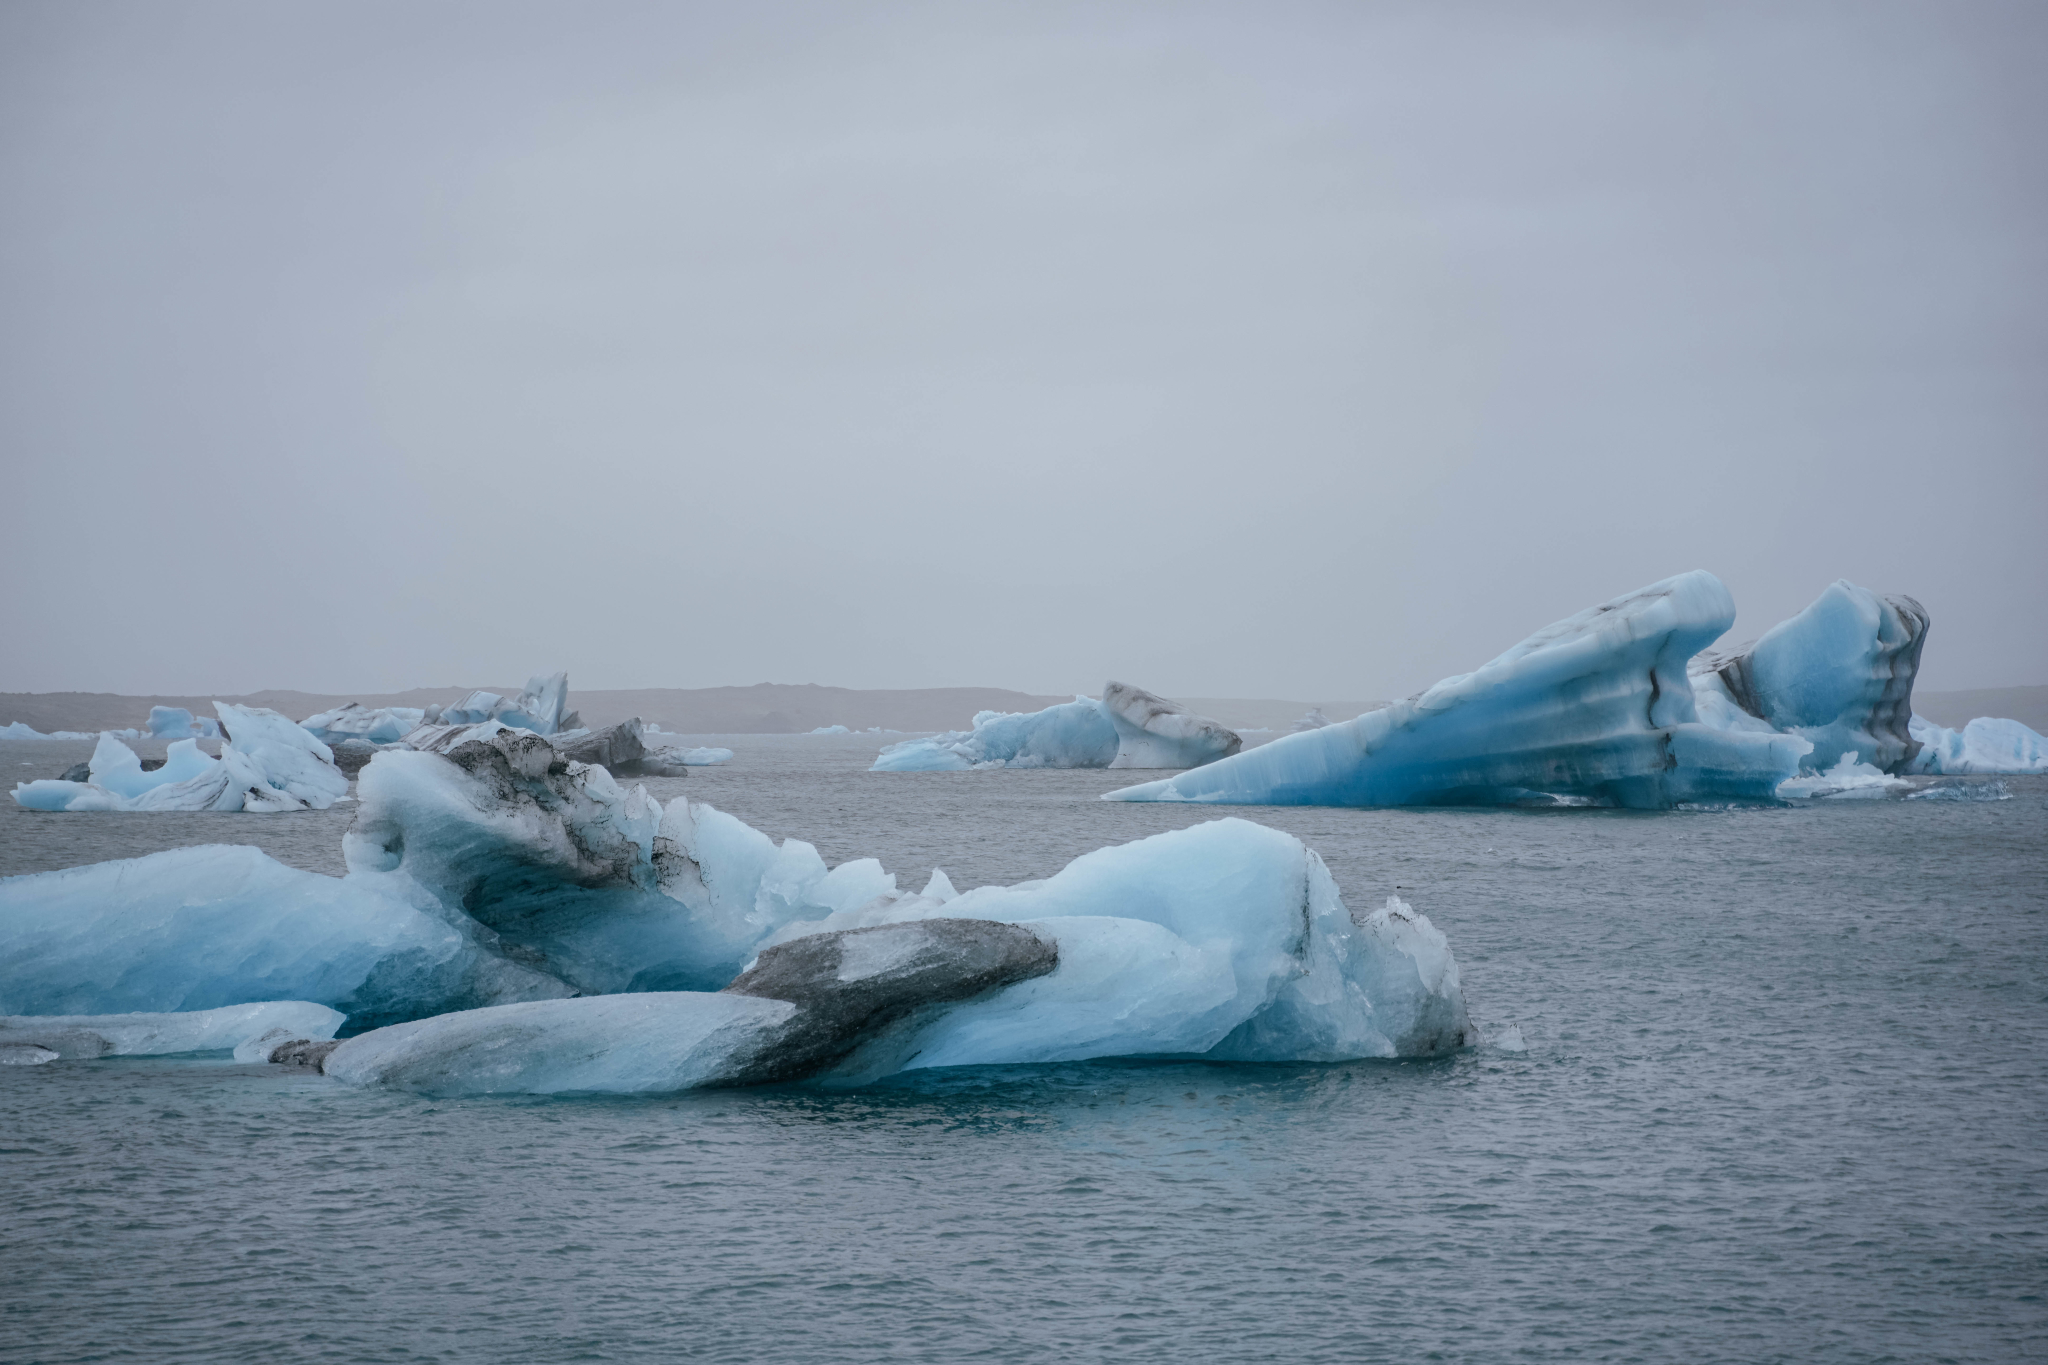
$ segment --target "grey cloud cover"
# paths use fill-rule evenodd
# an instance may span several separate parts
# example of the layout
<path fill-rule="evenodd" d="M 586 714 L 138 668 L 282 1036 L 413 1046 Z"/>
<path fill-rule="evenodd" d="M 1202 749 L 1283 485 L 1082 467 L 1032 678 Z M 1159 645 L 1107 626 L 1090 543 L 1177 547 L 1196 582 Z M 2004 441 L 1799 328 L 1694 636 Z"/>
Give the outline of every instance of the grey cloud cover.
<path fill-rule="evenodd" d="M 2032 4 L 1191 5 L 26 4 L 0 8 L 0 534 L 8 551 L 0 690 L 375 690 L 569 670 L 578 686 L 702 686 L 759 681 L 1091 690 L 1113 675 L 1174 695 L 1397 696 L 1474 665 L 1543 623 L 1667 574 L 1707 566 L 1729 582 L 1753 636 L 1842 576 L 1929 606 L 1928 688 L 2048 681 L 2042 596 L 2048 382 L 2046 9 Z"/>

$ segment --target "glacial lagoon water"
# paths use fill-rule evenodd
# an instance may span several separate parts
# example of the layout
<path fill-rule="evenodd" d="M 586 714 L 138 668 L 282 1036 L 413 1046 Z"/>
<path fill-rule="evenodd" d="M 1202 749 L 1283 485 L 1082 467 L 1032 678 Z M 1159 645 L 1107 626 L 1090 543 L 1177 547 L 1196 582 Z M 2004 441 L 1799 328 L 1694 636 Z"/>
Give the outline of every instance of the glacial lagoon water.
<path fill-rule="evenodd" d="M 308 1073 L 207 1061 L 136 1060 L 0 1069 L 0 1359 L 10 1362 L 1103 1361 L 2015 1361 L 2048 1358 L 2048 779 L 2005 779 L 2014 799 L 1992 803 L 1841 801 L 1797 809 L 1683 812 L 1230 810 L 1294 832 L 1322 853 L 1354 908 L 1400 893 L 1449 935 L 1489 1044 L 1439 1062 L 1269 1067 L 1113 1063 L 932 1073 L 849 1094 L 784 1089 L 606 1101 L 436 1101 L 350 1089 Z M 1077 854 L 1225 812 L 1095 801 L 1120 773 L 869 774 L 873 737 L 739 737 L 731 766 L 647 784 L 662 798 L 689 791 L 776 835 L 812 840 L 830 861 L 873 854 L 911 885 L 941 865 L 961 887 L 1048 875 Z M 14 874 L 201 842 L 250 842 L 299 867 L 336 873 L 351 807 L 301 815 L 32 815 L 0 804 L 0 873 Z M 53 776 L 90 746 L 0 744 L 6 773 Z"/>

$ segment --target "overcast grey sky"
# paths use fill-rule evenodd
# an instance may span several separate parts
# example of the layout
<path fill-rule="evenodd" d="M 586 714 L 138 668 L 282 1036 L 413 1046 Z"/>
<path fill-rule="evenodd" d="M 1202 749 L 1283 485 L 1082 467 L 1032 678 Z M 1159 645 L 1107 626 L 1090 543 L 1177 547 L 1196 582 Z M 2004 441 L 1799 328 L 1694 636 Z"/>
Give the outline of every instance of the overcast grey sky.
<path fill-rule="evenodd" d="M 2048 5 L 1981 3 L 881 5 L 97 3 L 9 0 L 0 10 L 0 534 L 7 565 L 0 690 L 380 690 L 570 671 L 574 686 L 697 686 L 764 681 L 1091 691 L 1110 675 L 1170 694 L 1357 698 L 1410 693 L 1581 607 L 1695 566 L 1729 582 L 1747 638 L 1800 608 L 1835 577 L 1920 597 L 1934 617 L 1923 687 L 2048 683 Z"/>

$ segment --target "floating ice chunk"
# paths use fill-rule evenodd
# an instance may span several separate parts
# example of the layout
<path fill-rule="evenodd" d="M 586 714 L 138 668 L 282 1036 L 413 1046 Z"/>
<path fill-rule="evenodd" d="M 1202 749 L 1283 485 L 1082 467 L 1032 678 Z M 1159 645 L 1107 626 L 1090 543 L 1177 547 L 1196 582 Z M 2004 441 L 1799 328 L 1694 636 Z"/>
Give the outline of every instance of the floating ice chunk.
<path fill-rule="evenodd" d="M 147 722 L 148 733 L 153 737 L 169 739 L 217 738 L 220 729 L 213 718 L 195 718 L 190 710 L 176 707 L 152 706 Z"/>
<path fill-rule="evenodd" d="M 192 1011 L 282 999 L 311 1001 L 343 1011 L 362 1027 L 482 1004 L 567 995 L 572 988 L 497 953 L 493 936 L 397 877 L 326 877 L 283 866 L 252 847 L 210 845 L 0 880 L 0 1013 L 41 1015 Z"/>
<path fill-rule="evenodd" d="M 943 869 L 934 868 L 932 875 L 920 895 L 943 904 L 951 901 L 959 895 L 953 884 Z"/>
<path fill-rule="evenodd" d="M 670 749 L 662 751 L 672 756 L 677 761 L 688 766 L 719 766 L 730 762 L 734 755 L 733 749 L 719 747 L 695 747 L 684 749 Z"/>
<path fill-rule="evenodd" d="M 45 734 L 35 730 L 24 722 L 17 721 L 0 728 L 0 740 L 31 741 L 53 740 L 60 741 L 72 741 L 92 739 L 95 735 L 85 732 L 58 731 Z"/>
<path fill-rule="evenodd" d="M 1650 586 L 1546 627 L 1471 674 L 1447 678 L 1422 694 L 1351 720 L 1287 736 L 1184 774 L 1107 794 L 1109 800 L 1370 806 L 1449 803 L 1514 804 L 1541 793 L 1651 809 L 1697 800 L 1769 800 L 1812 745 L 1794 736 L 1713 728 L 1698 721 L 1685 662 L 1729 627 L 1735 610 L 1726 588 L 1710 573 L 1693 571 Z"/>
<path fill-rule="evenodd" d="M 1909 788 L 1911 784 L 1903 779 L 1891 777 L 1878 767 L 1859 761 L 1859 754 L 1852 750 L 1843 754 L 1832 767 L 1822 773 L 1803 773 L 1780 784 L 1777 794 L 1782 798 L 1878 799 Z"/>
<path fill-rule="evenodd" d="M 1912 597 L 1883 597 L 1840 579 L 1807 608 L 1738 652 L 1703 654 L 1689 665 L 1695 679 L 1711 675 L 1715 692 L 1741 714 L 1808 740 L 1815 747 L 1806 764 L 1816 770 L 1829 768 L 1852 749 L 1884 772 L 1901 772 L 1917 748 L 1908 730 L 1911 692 L 1930 618 Z M 1703 721 L 1735 720 L 1723 707 L 1702 708 Z"/>
<path fill-rule="evenodd" d="M 319 713 L 300 722 L 301 727 L 330 746 L 352 739 L 379 745 L 395 744 L 424 723 L 426 713 L 423 708 L 391 707 L 371 709 L 352 701 L 341 707 Z"/>
<path fill-rule="evenodd" d="M 335 766 L 328 746 L 275 710 L 215 702 L 225 736 L 224 758 L 229 748 L 251 760 L 271 787 L 277 788 L 316 809 L 324 809 L 347 792 L 348 780 Z"/>
<path fill-rule="evenodd" d="M 2012 799 L 2012 795 L 2003 781 L 1969 782 L 1951 780 L 1936 783 L 1909 794 L 1908 799 L 1952 802 L 2002 801 Z"/>
<path fill-rule="evenodd" d="M 1107 682 L 1100 705 L 1116 730 L 1118 742 L 1111 768 L 1190 768 L 1236 754 L 1243 746 L 1239 735 L 1214 720 L 1189 713 L 1177 704 L 1142 689 L 1114 681 Z"/>
<path fill-rule="evenodd" d="M 813 735 L 845 735 L 853 733 L 849 728 L 843 725 L 836 724 L 816 728 L 809 733 Z"/>
<path fill-rule="evenodd" d="M 60 1055 L 58 1051 L 34 1044 L 18 1045 L 0 1044 L 0 1066 L 42 1065 L 60 1060 Z"/>
<path fill-rule="evenodd" d="M 1920 748 L 1907 770 L 1915 773 L 1949 775 L 2022 775 L 2048 773 L 2048 739 L 2016 720 L 1984 717 L 1973 719 L 1960 731 L 1937 726 L 1916 715 L 1910 720 L 1910 732 Z"/>
<path fill-rule="evenodd" d="M 278 1029 L 298 1038 L 326 1039 L 334 1036 L 347 1016 L 323 1005 L 306 1001 L 269 1001 L 196 1011 L 46 1016 L 0 1016 L 0 1045 L 40 1043 L 68 1056 L 159 1055 L 230 1051 L 258 1036 Z M 88 1046 L 74 1051 L 80 1041 L 90 1039 Z"/>
<path fill-rule="evenodd" d="M 1489 1044 L 1498 1050 L 1512 1052 L 1523 1052 L 1528 1049 L 1521 1029 L 1518 1024 L 1508 1024 L 1497 1035 L 1489 1038 Z"/>

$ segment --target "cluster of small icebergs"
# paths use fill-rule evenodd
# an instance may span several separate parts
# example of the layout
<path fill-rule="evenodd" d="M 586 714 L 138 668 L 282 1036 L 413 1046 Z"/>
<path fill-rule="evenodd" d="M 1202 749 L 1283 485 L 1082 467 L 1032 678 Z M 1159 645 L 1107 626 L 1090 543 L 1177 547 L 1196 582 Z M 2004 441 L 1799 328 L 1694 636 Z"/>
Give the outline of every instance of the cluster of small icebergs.
<path fill-rule="evenodd" d="M 186 708 L 152 707 L 149 734 L 172 740 L 161 763 L 141 759 L 117 732 L 102 732 L 92 758 L 61 777 L 18 784 L 13 794 L 17 804 L 39 811 L 198 811 L 267 813 L 327 808 L 346 798 L 350 779 L 384 749 L 447 753 L 463 744 L 501 734 L 524 733 L 543 736 L 564 761 L 596 764 L 619 776 L 682 776 L 690 766 L 722 765 L 734 756 L 728 748 L 686 748 L 660 741 L 675 739 L 635 718 L 595 731 L 582 727 L 575 712 L 565 712 L 567 674 L 537 677 L 514 699 L 480 690 L 449 707 L 367 709 L 354 702 L 296 723 L 269 709 L 215 702 L 218 719 L 194 717 Z M 201 737 L 223 739 L 217 759 L 197 747 Z"/>
<path fill-rule="evenodd" d="M 1289 834 L 1230 818 L 1087 854 L 1046 880 L 957 892 L 942 871 L 913 893 L 871 858 L 828 867 L 809 843 L 773 840 L 726 813 L 684 797 L 663 804 L 596 765 L 567 760 L 540 734 L 504 729 L 441 752 L 390 749 L 363 770 L 342 879 L 294 870 L 249 847 L 208 846 L 0 880 L 0 1046 L 49 1051 L 58 1035 L 98 1033 L 114 1014 L 154 1030 L 156 1051 L 236 1047 L 244 1057 L 317 1064 L 330 1076 L 439 1094 L 647 1092 L 796 1079 L 846 1085 L 927 1067 L 1145 1056 L 1299 1062 L 1424 1055 L 1461 1048 L 1473 1038 L 1451 949 L 1429 920 L 1395 898 L 1368 914 L 1348 910 L 1321 859 Z M 329 1049 L 341 1021 L 323 1012 L 291 1026 L 260 1014 L 217 1027 L 198 1016 L 285 999 L 345 1017 L 352 1036 Z M 86 1056 L 135 1050 L 117 1039 Z"/>

